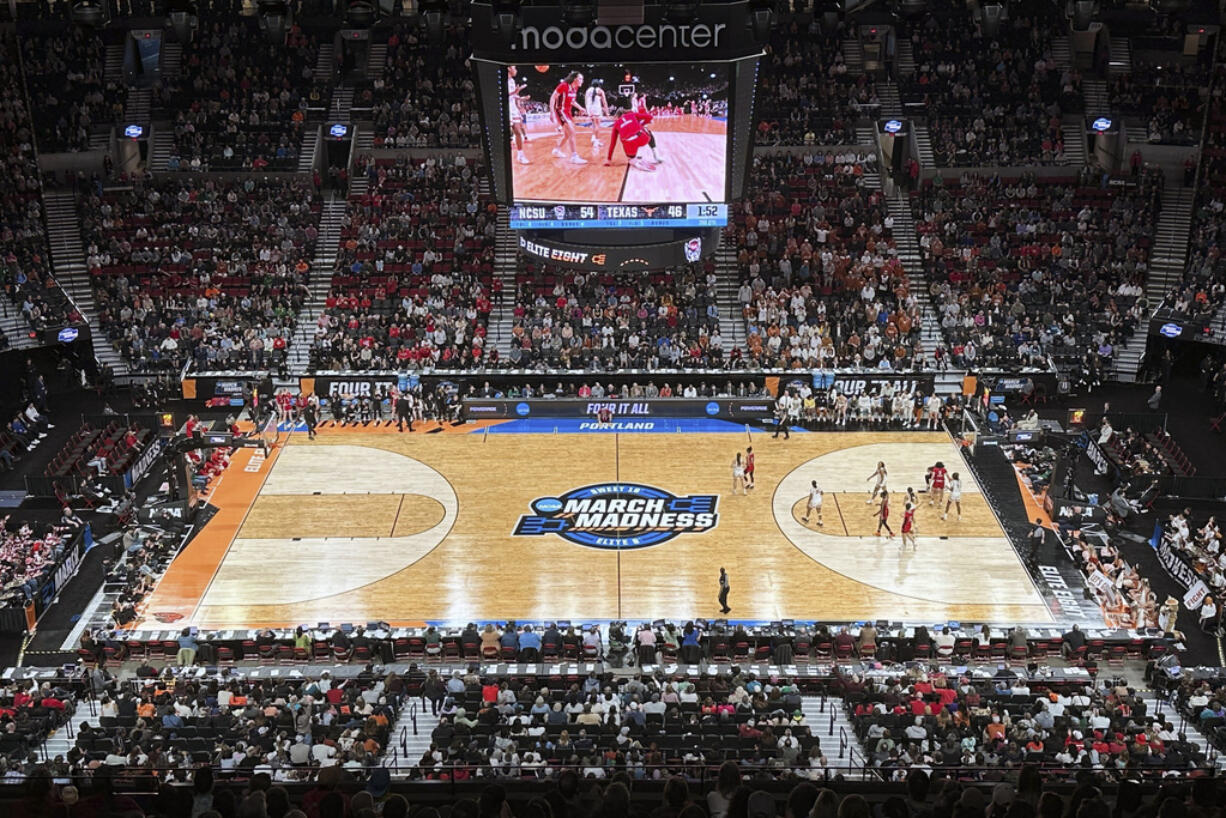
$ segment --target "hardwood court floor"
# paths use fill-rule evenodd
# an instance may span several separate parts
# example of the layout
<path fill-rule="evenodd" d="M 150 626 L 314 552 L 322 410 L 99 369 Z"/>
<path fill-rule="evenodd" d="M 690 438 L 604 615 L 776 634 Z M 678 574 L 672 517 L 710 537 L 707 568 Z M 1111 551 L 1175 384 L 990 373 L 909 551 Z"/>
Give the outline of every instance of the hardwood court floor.
<path fill-rule="evenodd" d="M 553 157 L 552 151 L 558 144 L 558 135 L 552 128 L 531 131 L 524 151 L 531 164 L 525 165 L 515 161 L 512 152 L 513 186 L 515 198 L 522 201 L 601 203 L 632 202 L 646 203 L 724 201 L 725 191 L 724 176 L 726 144 L 726 124 L 721 120 L 685 115 L 655 121 L 652 126 L 663 161 L 653 173 L 631 168 L 620 145 L 615 147 L 612 163 L 608 168 L 603 165 L 610 140 L 608 121 L 600 128 L 599 137 L 603 144 L 599 149 L 591 146 L 591 127 L 578 127 L 576 135 L 576 148 L 587 165 L 573 165 L 568 158 Z"/>
<path fill-rule="evenodd" d="M 1051 616 L 947 436 L 929 433 L 841 433 L 796 435 L 786 441 L 754 435 L 759 486 L 747 496 L 731 494 L 730 461 L 748 442 L 745 434 L 433 435 L 325 429 L 314 443 L 295 433 L 253 486 L 250 505 L 232 541 L 217 542 L 206 528 L 179 559 L 193 570 L 182 575 L 177 560 L 150 599 L 145 625 L 157 627 L 156 614 L 176 614 L 204 628 L 379 620 L 402 624 L 430 621 L 715 617 L 718 567 L 727 567 L 731 580 L 732 619 L 781 619 L 1050 622 Z M 613 551 L 574 544 L 555 534 L 513 537 L 512 531 L 533 500 L 608 481 L 638 482 L 677 494 L 718 494 L 718 525 L 708 532 L 685 533 L 653 547 Z M 866 479 L 879 459 L 889 464 L 895 531 L 901 522 L 903 490 L 923 487 L 924 469 L 937 459 L 963 474 L 963 521 L 943 521 L 921 494 L 918 549 L 900 551 L 897 540 L 877 539 Z M 801 522 L 809 482 L 816 478 L 825 490 L 824 526 Z M 217 567 L 207 586 L 200 583 L 200 566 L 212 558 Z"/>

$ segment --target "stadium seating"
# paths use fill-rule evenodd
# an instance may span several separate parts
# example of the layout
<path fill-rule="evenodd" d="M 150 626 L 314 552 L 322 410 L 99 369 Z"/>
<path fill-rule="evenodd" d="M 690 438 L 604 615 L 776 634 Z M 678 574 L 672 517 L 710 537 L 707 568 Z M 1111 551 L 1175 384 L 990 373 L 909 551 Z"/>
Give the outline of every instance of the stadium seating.
<path fill-rule="evenodd" d="M 34 118 L 36 140 L 40 152 L 80 151 L 89 148 L 92 129 L 99 126 L 108 134 L 112 123 L 122 121 L 128 92 L 122 82 L 104 78 L 105 44 L 95 31 L 84 27 L 66 27 L 62 34 L 22 34 L 22 55 Z"/>
<path fill-rule="evenodd" d="M 1107 767 L 1124 758 L 1129 765 L 1158 774 L 1167 771 L 1185 771 L 1206 763 L 1204 753 L 1175 728 L 1169 717 L 1149 712 L 1144 699 L 1121 683 L 1110 687 L 1084 684 L 1024 683 L 1015 680 L 985 681 L 922 675 L 913 679 L 892 678 L 856 683 L 846 698 L 853 715 L 853 723 L 873 766 L 886 770 L 902 769 L 920 759 L 938 766 L 953 764 L 992 767 L 1039 763 L 1059 767 Z"/>
<path fill-rule="evenodd" d="M 41 182 L 34 147 L 34 135 L 22 88 L 15 43 L 10 36 L 0 38 L 0 120 L 3 124 L 0 133 L 0 236 L 3 248 L 0 260 L 0 285 L 4 290 L 7 302 L 0 305 L 0 312 L 20 311 L 31 328 L 39 329 L 80 319 L 52 277 L 46 234 L 42 219 Z"/>
<path fill-rule="evenodd" d="M 747 360 L 766 367 L 805 368 L 826 365 L 908 368 L 915 363 L 920 319 L 892 238 L 892 224 L 880 192 L 865 185 L 864 173 L 874 171 L 872 154 L 759 156 L 755 156 L 750 198 L 738 204 L 728 232 L 735 240 L 741 277 L 738 299 L 747 324 Z"/>
<path fill-rule="evenodd" d="M 598 272 L 579 273 L 521 262 L 513 315 L 511 350 L 508 365 L 513 368 L 612 369 L 722 368 L 726 362 L 716 303 L 714 265 L 710 264 L 651 274 Z"/>
<path fill-rule="evenodd" d="M 297 311 L 303 301 L 316 239 L 320 202 L 310 185 L 299 182 L 190 180 L 177 178 L 156 180 L 139 178 L 86 198 L 81 207 L 88 265 L 98 305 L 101 329 L 134 367 L 147 370 L 176 369 L 189 359 L 205 369 L 277 367 L 283 364 Z"/>
<path fill-rule="evenodd" d="M 256 19 L 239 17 L 210 23 L 183 52 L 181 74 L 158 88 L 154 105 L 165 108 L 174 117 L 174 148 L 169 161 L 171 170 L 296 170 L 303 129 L 310 108 L 326 108 L 328 77 L 314 77 L 318 47 L 315 38 L 293 27 L 284 46 L 269 44 L 257 29 Z"/>
<path fill-rule="evenodd" d="M 951 0 L 931 4 L 933 13 L 911 34 L 916 69 L 914 77 L 902 77 L 899 84 L 903 105 L 926 117 L 935 159 L 939 166 L 1011 166 L 1061 164 L 1065 139 L 1082 137 L 1062 133 L 1061 113 L 1081 110 L 1080 74 L 1074 69 L 1057 69 L 1051 54 L 1052 37 L 1067 33 L 1067 20 L 1050 4 L 1035 4 L 1011 20 L 1005 30 L 994 36 L 984 35 L 974 22 L 969 7 Z"/>
<path fill-rule="evenodd" d="M 1198 65 L 1172 61 L 1156 62 L 1133 58 L 1131 73 L 1116 77 L 1110 83 L 1109 92 L 1113 112 L 1123 115 L 1127 121 L 1143 124 L 1150 144 L 1193 145 L 1200 139 L 1204 113 L 1202 94 L 1210 73 Z"/>
<path fill-rule="evenodd" d="M 315 329 L 312 357 L 317 369 L 388 369 L 431 366 L 447 369 L 463 369 L 483 365 L 487 356 L 485 337 L 493 290 L 493 205 L 477 190 L 479 167 L 433 160 L 413 161 L 403 159 L 370 161 L 362 170 L 370 180 L 367 192 L 351 197 L 342 226 L 341 245 L 332 278 L 332 289 Z"/>
<path fill-rule="evenodd" d="M 912 194 L 912 206 L 923 252 L 924 271 L 948 348 L 947 362 L 957 366 L 1042 366 L 1046 356 L 1074 362 L 1084 354 L 1096 356 L 1104 367 L 1109 364 L 1115 349 L 1125 343 L 1145 315 L 1141 301 L 1161 189 L 1161 176 L 1147 174 L 1123 189 L 1106 186 L 1097 174 L 1087 170 L 1078 176 L 1010 179 L 963 176 L 955 182 L 937 178 Z M 1093 321 L 1083 310 L 1089 304 Z"/>
<path fill-rule="evenodd" d="M 383 76 L 358 89 L 354 104 L 356 110 L 370 110 L 375 129 L 374 144 L 375 148 L 454 147 L 477 147 L 480 143 L 480 126 L 472 77 L 467 61 L 471 50 L 467 42 L 467 32 L 462 25 L 447 28 L 444 48 L 429 42 L 416 27 L 399 24 L 390 33 Z"/>
<path fill-rule="evenodd" d="M 855 121 L 859 118 L 875 117 L 880 107 L 873 74 L 851 75 L 842 55 L 840 38 L 847 35 L 841 30 L 824 32 L 815 20 L 805 27 L 796 22 L 773 29 L 769 53 L 761 67 L 755 138 L 757 145 L 848 145 L 856 143 Z"/>

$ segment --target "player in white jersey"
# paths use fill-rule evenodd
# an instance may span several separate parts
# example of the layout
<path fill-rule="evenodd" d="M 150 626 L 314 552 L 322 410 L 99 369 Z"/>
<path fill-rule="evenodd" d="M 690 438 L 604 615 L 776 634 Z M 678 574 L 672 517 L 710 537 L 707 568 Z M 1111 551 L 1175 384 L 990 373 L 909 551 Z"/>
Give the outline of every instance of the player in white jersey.
<path fill-rule="evenodd" d="M 526 86 L 516 82 L 517 68 L 512 65 L 507 68 L 508 77 L 507 82 L 508 108 L 508 117 L 517 153 L 517 160 L 524 165 L 530 163 L 524 152 L 524 144 L 527 139 L 525 120 L 525 115 L 520 106 L 520 102 L 528 99 L 521 93 Z"/>
<path fill-rule="evenodd" d="M 962 496 L 962 482 L 958 473 L 953 473 L 951 477 L 948 489 L 949 493 L 944 512 L 942 515 L 942 520 L 946 520 L 951 507 L 955 507 L 959 523 L 962 518 L 961 502 Z"/>
<path fill-rule="evenodd" d="M 812 480 L 808 499 L 806 513 L 802 518 L 803 523 L 808 523 L 811 515 L 816 511 L 817 519 L 817 524 L 819 527 L 823 526 L 822 508 L 823 498 L 823 493 L 817 482 Z"/>
<path fill-rule="evenodd" d="M 865 481 L 870 481 L 875 479 L 875 483 L 869 498 L 866 500 L 866 504 L 871 504 L 878 495 L 886 495 L 887 491 L 886 482 L 888 473 L 884 461 L 879 461 L 875 470 Z"/>
<path fill-rule="evenodd" d="M 585 110 L 591 120 L 591 144 L 593 148 L 599 148 L 603 143 L 598 136 L 602 119 L 608 112 L 607 100 L 602 86 L 602 80 L 594 79 L 585 94 Z"/>

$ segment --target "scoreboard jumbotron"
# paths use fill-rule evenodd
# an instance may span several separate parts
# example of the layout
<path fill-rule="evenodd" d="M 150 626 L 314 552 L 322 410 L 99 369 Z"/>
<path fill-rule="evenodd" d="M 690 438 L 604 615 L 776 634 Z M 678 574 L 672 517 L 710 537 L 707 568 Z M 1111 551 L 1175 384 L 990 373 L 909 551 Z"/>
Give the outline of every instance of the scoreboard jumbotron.
<path fill-rule="evenodd" d="M 662 204 L 658 205 L 620 204 L 597 205 L 593 204 L 516 204 L 509 207 L 510 229 L 603 228 L 672 228 L 721 227 L 727 224 L 727 205 L 723 203 L 700 204 Z"/>

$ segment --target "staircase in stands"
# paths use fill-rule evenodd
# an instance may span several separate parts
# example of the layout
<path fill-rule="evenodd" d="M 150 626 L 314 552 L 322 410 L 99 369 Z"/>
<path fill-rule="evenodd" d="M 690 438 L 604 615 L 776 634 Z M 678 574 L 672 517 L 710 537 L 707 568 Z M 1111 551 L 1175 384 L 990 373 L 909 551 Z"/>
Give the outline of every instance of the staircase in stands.
<path fill-rule="evenodd" d="M 127 122 L 149 125 L 151 111 L 152 91 L 148 88 L 133 88 L 129 90 L 125 110 L 125 118 Z"/>
<path fill-rule="evenodd" d="M 931 364 L 936 347 L 943 340 L 938 317 L 930 297 L 909 196 L 900 190 L 887 199 L 888 212 L 895 219 L 892 233 L 898 252 L 898 256 L 907 274 L 910 292 L 915 298 L 921 310 L 922 320 L 920 329 L 922 350 L 926 364 Z"/>
<path fill-rule="evenodd" d="M 842 54 L 847 67 L 849 76 L 859 76 L 864 73 L 863 62 L 863 50 L 858 38 L 849 38 L 842 41 Z"/>
<path fill-rule="evenodd" d="M 1060 70 L 1068 69 L 1072 67 L 1072 56 L 1069 38 L 1066 34 L 1062 36 L 1054 37 L 1051 42 L 1051 56 L 1056 68 Z"/>
<path fill-rule="evenodd" d="M 866 771 L 867 755 L 855 731 L 845 702 L 842 698 L 833 696 L 802 696 L 802 712 L 811 735 L 819 741 L 821 749 L 829 764 L 832 778 L 839 771 L 849 780 L 875 779 L 875 774 Z M 796 763 L 805 764 L 803 757 Z"/>
<path fill-rule="evenodd" d="M 168 171 L 168 163 L 174 148 L 174 136 L 171 123 L 167 123 L 163 125 L 156 125 L 151 127 L 151 144 L 147 160 L 147 169 L 155 173 Z"/>
<path fill-rule="evenodd" d="M 387 46 L 387 42 L 378 42 L 372 41 L 369 46 L 367 63 L 366 68 L 366 75 L 368 79 L 374 80 L 382 77 L 386 67 Z"/>
<path fill-rule="evenodd" d="M 1145 296 L 1150 314 L 1158 307 L 1172 287 L 1180 281 L 1186 268 L 1188 243 L 1190 233 L 1195 193 L 1191 187 L 1172 187 L 1164 191 L 1156 229 L 1156 235 L 1149 261 L 1149 270 L 1145 287 Z M 1125 346 L 1115 354 L 1112 365 L 1112 375 L 1122 382 L 1135 382 L 1147 345 L 1148 313 Z"/>
<path fill-rule="evenodd" d="M 1132 64 L 1131 47 L 1129 38 L 1124 36 L 1118 37 L 1109 37 L 1109 47 L 1107 73 L 1109 77 L 1125 76 L 1132 74 Z"/>
<path fill-rule="evenodd" d="M 895 73 L 898 79 L 910 79 L 915 75 L 916 66 L 912 42 L 907 37 L 897 39 L 895 53 Z"/>
<path fill-rule="evenodd" d="M 160 63 L 159 68 L 162 80 L 178 77 L 181 71 L 183 47 L 180 43 L 163 40 L 160 52 Z"/>
<path fill-rule="evenodd" d="M 124 43 L 110 43 L 105 46 L 104 69 L 104 81 L 109 82 L 123 83 L 124 79 Z"/>
<path fill-rule="evenodd" d="M 917 160 L 922 169 L 928 169 L 935 167 L 935 157 L 932 146 L 930 132 L 926 123 L 913 121 L 917 153 Z"/>
<path fill-rule="evenodd" d="M 334 45 L 330 42 L 323 42 L 319 44 L 316 63 L 313 70 L 315 80 L 318 82 L 328 82 L 332 75 L 335 65 L 334 54 L 335 56 Z"/>
<path fill-rule="evenodd" d="M 716 298 L 720 316 L 720 330 L 725 357 L 734 349 L 746 350 L 747 329 L 738 295 L 741 277 L 737 257 L 737 250 L 733 242 L 727 236 L 722 234 L 720 245 L 715 252 L 716 272 Z"/>
<path fill-rule="evenodd" d="M 46 762 L 54 761 L 59 756 L 65 757 L 76 744 L 76 737 L 82 725 L 87 722 L 96 727 L 99 723 L 99 703 L 92 699 L 82 698 L 77 701 L 74 710 L 66 723 L 50 735 L 37 751 L 40 760 Z"/>
<path fill-rule="evenodd" d="M 1078 113 L 1064 115 L 1062 119 L 1062 131 L 1064 146 L 1064 165 L 1079 168 L 1088 164 L 1087 145 L 1084 132 L 1085 127 L 1083 114 Z"/>
<path fill-rule="evenodd" d="M 349 122 L 350 114 L 355 93 L 353 86 L 346 82 L 333 89 L 329 113 L 329 121 Z"/>
<path fill-rule="evenodd" d="M 103 328 L 99 324 L 95 300 L 86 264 L 85 251 L 80 230 L 80 218 L 75 194 L 71 191 L 47 190 L 43 195 L 48 231 L 48 238 L 56 280 L 76 305 L 91 328 L 92 346 L 98 361 L 109 365 L 114 375 L 123 375 L 129 372 L 128 364 L 110 343 Z"/>
<path fill-rule="evenodd" d="M 1137 692 L 1140 699 L 1145 702 L 1147 718 L 1160 714 L 1174 727 L 1176 732 L 1184 735 L 1189 742 L 1201 750 L 1212 769 L 1219 770 L 1226 769 L 1226 760 L 1219 751 L 1199 729 L 1196 723 L 1188 720 L 1172 703 L 1154 691 L 1140 688 Z"/>
<path fill-rule="evenodd" d="M 509 228 L 509 209 L 500 205 L 497 214 L 494 268 L 494 275 L 502 284 L 501 298 L 494 304 L 487 331 L 487 338 L 493 341 L 501 361 L 506 361 L 510 353 L 514 320 L 513 313 L 516 296 L 516 276 L 519 250 L 517 234 Z M 489 195 L 489 180 L 483 177 L 480 183 L 482 195 Z"/>
<path fill-rule="evenodd" d="M 1107 88 L 1107 84 L 1104 80 L 1092 78 L 1082 78 L 1082 89 L 1086 112 L 1087 116 L 1091 118 L 1110 116 L 1110 103 Z"/>
<path fill-rule="evenodd" d="M 302 173 L 310 173 L 315 169 L 317 156 L 321 144 L 320 133 L 322 126 L 316 123 L 307 123 L 304 134 L 300 152 L 298 157 L 297 172 Z"/>
<path fill-rule="evenodd" d="M 391 730 L 389 745 L 382 759 L 382 766 L 395 768 L 398 772 L 393 772 L 393 778 L 408 778 L 411 774 L 410 768 L 416 766 L 432 743 L 432 733 L 438 724 L 438 716 L 431 715 L 429 706 L 424 700 L 414 698 L 405 702 Z"/>
<path fill-rule="evenodd" d="M 856 145 L 877 147 L 877 134 L 875 124 L 859 124 L 855 126 L 856 140 Z"/>
<path fill-rule="evenodd" d="M 311 264 L 307 298 L 297 316 L 294 333 L 289 349 L 289 370 L 292 375 L 301 375 L 310 372 L 310 353 L 316 322 L 320 314 L 324 311 L 331 286 L 331 278 L 337 258 L 342 221 L 347 203 L 345 198 L 334 193 L 322 205 L 314 258 Z"/>

